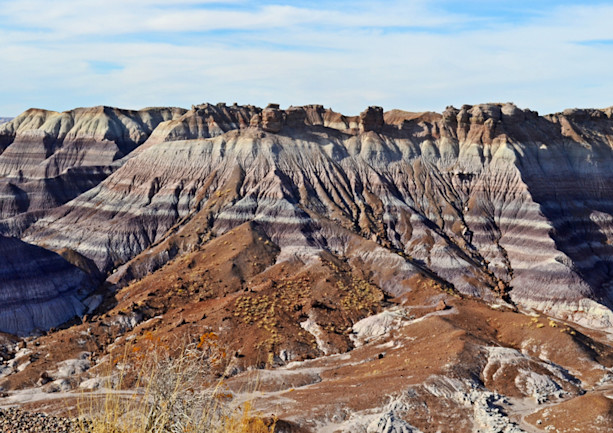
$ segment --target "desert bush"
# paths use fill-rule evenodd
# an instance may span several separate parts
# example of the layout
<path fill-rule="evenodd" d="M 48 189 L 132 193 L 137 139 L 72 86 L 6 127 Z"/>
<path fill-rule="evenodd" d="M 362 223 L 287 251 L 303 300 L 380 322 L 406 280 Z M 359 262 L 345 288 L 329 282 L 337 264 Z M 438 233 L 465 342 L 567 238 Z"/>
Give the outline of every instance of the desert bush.
<path fill-rule="evenodd" d="M 225 387 L 221 379 L 212 380 L 212 370 L 225 359 L 225 352 L 217 346 L 215 333 L 203 334 L 198 343 L 173 352 L 165 348 L 153 350 L 136 350 L 136 345 L 111 364 L 114 368 L 100 392 L 87 394 L 79 404 L 79 433 L 272 433 L 275 428 L 275 420 L 265 420 L 255 414 L 249 401 L 235 408 L 232 404 L 232 395 Z M 127 377 L 134 377 L 129 390 L 122 389 Z"/>

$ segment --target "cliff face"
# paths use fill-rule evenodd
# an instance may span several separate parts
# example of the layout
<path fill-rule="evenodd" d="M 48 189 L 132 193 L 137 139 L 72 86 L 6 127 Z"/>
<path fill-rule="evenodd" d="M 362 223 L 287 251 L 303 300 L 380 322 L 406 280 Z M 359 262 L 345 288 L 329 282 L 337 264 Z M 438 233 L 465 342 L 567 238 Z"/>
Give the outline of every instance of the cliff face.
<path fill-rule="evenodd" d="M 508 104 L 486 104 L 447 109 L 442 113 L 415 113 L 370 107 L 357 116 L 346 116 L 316 105 L 289 108 L 202 104 L 189 110 L 153 109 L 135 112 L 100 107 L 59 114 L 32 110 L 0 128 L 4 140 L 0 184 L 0 331 L 27 334 L 52 327 L 103 304 L 80 324 L 43 336 L 0 366 L 0 387 L 12 390 L 55 375 L 49 363 L 82 360 L 84 347 L 98 367 L 114 353 L 146 351 L 148 342 L 201 341 L 203 330 L 219 330 L 214 346 L 230 354 L 227 385 L 238 396 L 253 383 L 251 367 L 266 367 L 258 408 L 308 429 L 350 431 L 523 431 L 581 426 L 582 431 L 610 431 L 613 352 L 609 339 L 613 317 L 613 116 L 612 109 L 568 111 L 546 116 Z M 71 383 L 95 379 L 93 370 L 75 373 Z M 362 391 L 347 395 L 347 386 Z M 22 240 L 1 235 L 18 234 Z"/>
<path fill-rule="evenodd" d="M 85 300 L 95 285 L 95 281 L 90 275 L 73 265 L 57 254 L 40 247 L 31 245 L 14 238 L 0 236 L 0 256 L 2 260 L 0 264 L 0 329 L 5 332 L 17 335 L 25 335 L 37 331 L 45 331 L 52 327 L 59 325 L 76 316 L 80 316 L 88 311 L 88 305 L 93 306 L 94 299 Z"/>
<path fill-rule="evenodd" d="M 170 108 L 157 108 L 133 111 L 105 107 L 78 108 L 71 111 L 60 113 L 36 109 L 29 110 L 0 127 L 0 189 L 3 199 L 0 208 L 0 226 L 5 234 L 19 235 L 22 230 L 50 209 L 61 205 L 96 185 L 118 167 L 121 159 L 145 141 L 158 124 L 182 115 L 186 110 Z"/>
<path fill-rule="evenodd" d="M 596 326 L 610 325 L 613 220 L 612 161 L 613 122 L 610 110 L 571 110 L 545 117 L 509 104 L 488 104 L 447 109 L 443 114 L 384 111 L 373 106 L 359 116 L 347 117 L 315 105 L 281 110 L 273 104 L 266 108 L 203 104 L 188 111 L 177 109 L 149 109 L 136 112 L 100 107 L 58 113 L 32 109 L 0 128 L 4 151 L 0 156 L 2 233 L 19 235 L 30 226 L 24 239 L 56 250 L 67 247 L 93 260 L 104 273 L 127 262 L 198 216 L 202 232 L 217 235 L 250 220 L 258 223 L 282 250 L 281 258 L 297 254 L 313 257 L 323 250 L 346 256 L 346 232 L 379 243 L 381 254 L 402 254 L 401 274 L 430 274 L 461 292 L 491 300 L 500 298 Z M 202 240 L 190 240 L 139 261 L 141 268 L 114 276 L 114 281 L 124 281 L 160 267 L 165 261 L 194 247 Z M 407 290 L 397 283 L 402 277 L 380 283 L 394 295 Z"/>
<path fill-rule="evenodd" d="M 138 111 L 121 110 L 107 107 L 77 109 L 62 113 L 33 109 L 0 126 L 0 234 L 18 236 L 30 225 L 47 212 L 69 201 L 98 184 L 122 164 L 122 159 L 146 140 L 159 123 L 178 117 L 186 110 L 170 108 L 155 108 Z M 82 302 L 101 280 L 96 270 L 85 273 L 61 257 L 42 248 L 30 245 L 13 238 L 2 236 L 0 242 L 0 330 L 21 335 L 39 330 L 45 331 L 87 311 L 87 307 Z"/>
<path fill-rule="evenodd" d="M 55 249 L 67 246 L 94 260 L 103 272 L 130 260 L 198 215 L 206 214 L 204 231 L 217 235 L 249 220 L 261 224 L 270 238 L 282 248 L 282 258 L 295 253 L 310 257 L 326 250 L 349 257 L 345 242 L 347 231 L 377 242 L 386 252 L 401 253 L 405 278 L 419 272 L 434 275 L 460 292 L 492 300 L 498 298 L 534 307 L 595 326 L 609 326 L 611 298 L 613 195 L 611 179 L 613 124 L 610 110 L 574 110 L 545 117 L 509 104 L 488 104 L 447 109 L 443 114 L 390 112 L 371 107 L 358 117 L 346 117 L 318 106 L 296 107 L 284 111 L 273 105 L 265 109 L 203 105 L 194 108 L 175 120 L 161 124 L 124 165 L 101 183 L 37 222 L 27 233 L 28 242 L 42 242 Z M 405 291 L 397 278 L 380 284 L 395 295 Z M 175 248 L 162 254 L 166 259 L 182 252 Z"/>

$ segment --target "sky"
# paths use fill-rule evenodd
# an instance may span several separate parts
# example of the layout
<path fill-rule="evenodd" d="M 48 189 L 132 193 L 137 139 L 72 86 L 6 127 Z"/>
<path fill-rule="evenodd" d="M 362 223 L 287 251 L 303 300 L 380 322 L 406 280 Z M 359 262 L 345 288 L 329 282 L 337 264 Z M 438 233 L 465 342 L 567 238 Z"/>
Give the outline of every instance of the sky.
<path fill-rule="evenodd" d="M 15 116 L 31 107 L 62 111 L 82 106 L 106 105 L 136 109 L 151 106 L 177 106 L 188 108 L 193 104 L 225 102 L 263 106 L 272 102 L 286 106 L 319 103 L 348 115 L 357 114 L 371 104 L 410 111 L 443 111 L 446 106 L 492 102 L 513 102 L 523 108 L 530 108 L 545 114 L 575 107 L 603 108 L 613 105 L 613 1 L 495 0 L 393 0 L 379 1 L 313 0 L 307 1 L 173 0 L 0 0 L 0 116 Z"/>

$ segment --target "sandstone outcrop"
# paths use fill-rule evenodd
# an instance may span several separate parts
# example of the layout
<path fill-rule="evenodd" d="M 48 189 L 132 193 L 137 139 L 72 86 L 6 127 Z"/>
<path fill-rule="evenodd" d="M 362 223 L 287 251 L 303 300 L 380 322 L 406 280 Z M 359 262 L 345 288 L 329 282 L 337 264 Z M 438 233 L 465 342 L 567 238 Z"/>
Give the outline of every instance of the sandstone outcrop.
<path fill-rule="evenodd" d="M 262 121 L 261 125 L 263 130 L 269 132 L 276 133 L 280 131 L 283 125 L 284 121 L 284 114 L 279 109 L 279 104 L 269 104 L 262 112 Z"/>
<path fill-rule="evenodd" d="M 382 128 L 384 123 L 384 119 L 383 110 L 381 107 L 376 107 L 372 106 L 374 107 L 369 107 L 364 111 L 360 114 L 359 120 L 360 118 L 360 131 L 365 132 L 371 131 L 380 132 Z"/>

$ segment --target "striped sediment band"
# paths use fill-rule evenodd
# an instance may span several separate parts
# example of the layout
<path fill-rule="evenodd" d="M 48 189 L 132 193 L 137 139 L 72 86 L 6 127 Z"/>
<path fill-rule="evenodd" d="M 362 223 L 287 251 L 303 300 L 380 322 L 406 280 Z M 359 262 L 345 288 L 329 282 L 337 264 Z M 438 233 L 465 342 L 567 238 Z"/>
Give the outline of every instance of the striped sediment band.
<path fill-rule="evenodd" d="M 69 263 L 57 254 L 39 247 L 25 243 L 13 238 L 0 237 L 0 255 L 5 258 L 0 265 L 0 331 L 21 335 L 27 334 L 35 330 L 47 330 L 83 313 L 85 308 L 81 302 L 93 288 L 93 283 L 85 273 Z"/>

